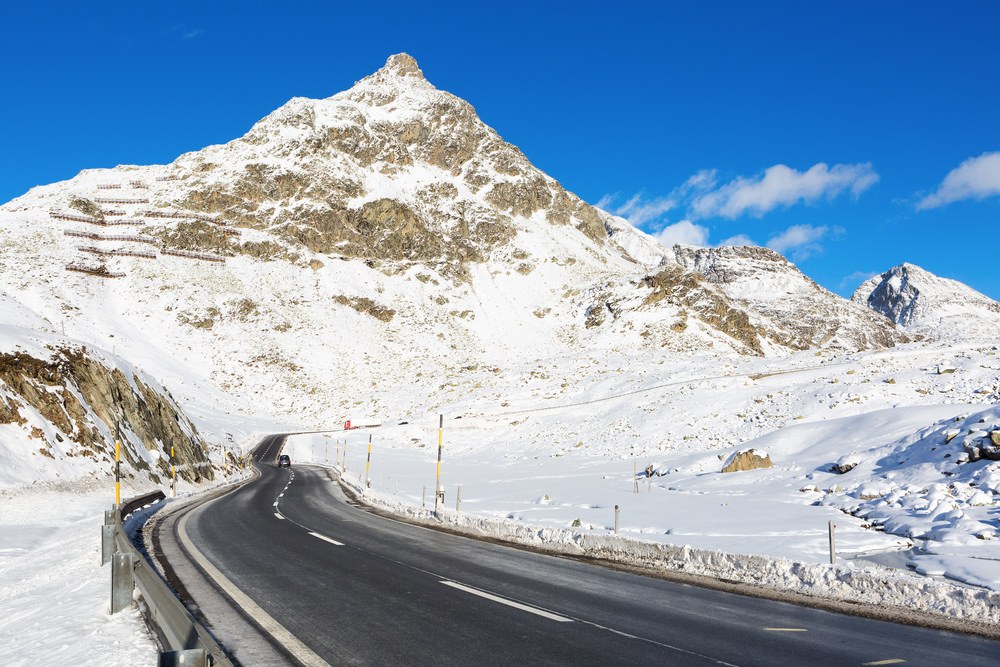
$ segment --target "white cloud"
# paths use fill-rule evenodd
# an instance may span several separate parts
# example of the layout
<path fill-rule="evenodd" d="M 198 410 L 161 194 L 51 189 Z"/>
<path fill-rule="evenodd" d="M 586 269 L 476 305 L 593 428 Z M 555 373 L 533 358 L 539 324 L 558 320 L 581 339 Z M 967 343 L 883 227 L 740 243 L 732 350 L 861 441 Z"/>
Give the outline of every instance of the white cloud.
<path fill-rule="evenodd" d="M 676 244 L 682 244 L 703 247 L 708 247 L 709 229 L 695 224 L 687 220 L 683 220 L 677 223 L 670 225 L 651 235 L 666 247 L 671 247 Z"/>
<path fill-rule="evenodd" d="M 721 241 L 718 245 L 718 247 L 733 246 L 757 246 L 758 244 L 746 234 L 738 234 Z"/>
<path fill-rule="evenodd" d="M 934 208 L 965 199 L 982 199 L 987 197 L 1000 195 L 1000 152 L 993 152 L 965 160 L 957 167 L 948 173 L 935 192 L 923 198 L 915 207 L 919 210 Z"/>
<path fill-rule="evenodd" d="M 640 227 L 646 223 L 656 219 L 677 206 L 677 202 L 672 196 L 664 197 L 646 198 L 641 194 L 635 194 L 620 206 L 616 205 L 617 195 L 606 195 L 602 196 L 595 206 L 607 212 L 624 218 L 634 226 Z"/>
<path fill-rule="evenodd" d="M 699 217 L 719 216 L 733 218 L 749 213 L 758 217 L 778 207 L 793 205 L 800 202 L 811 203 L 823 198 L 831 199 L 848 190 L 856 198 L 880 179 L 870 163 L 849 164 L 837 164 L 830 168 L 824 163 L 818 163 L 803 173 L 781 164 L 767 168 L 762 176 L 754 178 L 739 177 L 715 189 L 697 196 L 691 204 L 692 215 Z M 702 174 L 710 173 L 714 179 L 714 172 L 699 172 L 694 178 Z"/>
<path fill-rule="evenodd" d="M 801 225 L 795 225 L 769 239 L 766 246 L 771 249 L 786 256 L 790 255 L 793 260 L 798 262 L 822 251 L 824 247 L 818 242 L 830 234 L 839 234 L 843 232 L 842 228 L 838 227 Z"/>

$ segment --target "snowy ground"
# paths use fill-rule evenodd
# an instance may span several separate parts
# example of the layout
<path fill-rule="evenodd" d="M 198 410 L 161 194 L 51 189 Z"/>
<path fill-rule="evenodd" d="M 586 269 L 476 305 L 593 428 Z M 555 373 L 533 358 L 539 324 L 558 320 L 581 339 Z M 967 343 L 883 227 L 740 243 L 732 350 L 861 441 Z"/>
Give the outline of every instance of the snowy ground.
<path fill-rule="evenodd" d="M 619 536 L 655 545 L 657 557 L 707 575 L 730 576 L 736 571 L 762 585 L 802 587 L 819 594 L 864 590 L 874 603 L 917 604 L 957 618 L 970 617 L 997 624 L 995 599 L 976 589 L 961 589 L 905 573 L 907 561 L 919 570 L 1000 590 L 997 462 L 957 463 L 968 434 L 1000 427 L 998 357 L 993 347 L 913 345 L 883 353 L 842 356 L 806 353 L 783 359 L 734 359 L 619 352 L 596 356 L 590 353 L 513 364 L 501 375 L 484 368 L 438 391 L 445 419 L 442 473 L 448 521 L 530 540 L 594 545 L 595 553 L 643 552 L 640 542 L 614 543 L 614 505 L 620 506 Z M 110 496 L 105 472 L 66 485 L 5 490 L 0 521 L 0 574 L 7 581 L 0 600 L 0 664 L 139 664 L 152 661 L 153 645 L 134 609 L 114 617 L 107 615 L 109 572 L 99 567 L 99 526 Z M 287 446 L 294 462 L 343 463 L 346 448 L 346 479 L 363 486 L 369 434 L 373 445 L 370 471 L 372 500 L 410 514 L 434 502 L 438 413 L 401 411 L 391 416 L 372 410 L 349 416 L 357 424 L 383 424 L 378 428 L 294 436 Z M 232 432 L 236 447 L 249 450 L 264 432 L 282 427 L 273 407 L 262 399 L 256 420 L 242 418 L 218 398 L 206 393 L 204 401 L 186 406 L 201 430 L 219 441 Z M 718 472 L 730 455 L 751 446 L 769 453 L 774 468 L 726 475 Z M 905 580 L 889 589 L 861 557 L 873 554 L 904 568 Z M 828 567 L 827 522 L 836 522 L 841 568 Z M 401 406 L 422 404 L 421 387 L 401 387 L 395 402 Z M 858 464 L 843 476 L 829 471 L 834 462 Z M 641 476 L 649 465 L 663 475 Z M 759 554 L 766 558 L 733 557 L 726 554 Z M 637 494 L 632 470 L 641 472 Z M 453 511 L 461 484 L 461 509 Z"/>
<path fill-rule="evenodd" d="M 132 607 L 112 616 L 108 613 L 110 600 L 110 566 L 100 566 L 101 528 L 104 510 L 111 508 L 114 499 L 113 486 L 85 490 L 70 490 L 51 487 L 2 492 L 3 511 L 0 515 L 0 578 L 4 583 L 0 591 L 0 663 L 7 666 L 48 665 L 151 665 L 156 663 L 156 646 L 136 608 Z"/>

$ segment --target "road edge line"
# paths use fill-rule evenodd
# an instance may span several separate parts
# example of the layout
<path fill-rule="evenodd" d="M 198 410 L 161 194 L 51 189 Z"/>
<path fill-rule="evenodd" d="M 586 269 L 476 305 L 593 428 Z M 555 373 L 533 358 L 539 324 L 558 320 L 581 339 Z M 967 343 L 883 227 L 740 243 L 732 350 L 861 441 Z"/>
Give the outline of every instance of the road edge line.
<path fill-rule="evenodd" d="M 310 649 L 238 588 L 195 547 L 186 530 L 186 524 L 191 514 L 187 513 L 177 523 L 178 536 L 191 557 L 216 584 L 227 595 L 242 608 L 242 612 L 251 618 L 281 646 L 304 665 L 308 667 L 333 667 Z"/>

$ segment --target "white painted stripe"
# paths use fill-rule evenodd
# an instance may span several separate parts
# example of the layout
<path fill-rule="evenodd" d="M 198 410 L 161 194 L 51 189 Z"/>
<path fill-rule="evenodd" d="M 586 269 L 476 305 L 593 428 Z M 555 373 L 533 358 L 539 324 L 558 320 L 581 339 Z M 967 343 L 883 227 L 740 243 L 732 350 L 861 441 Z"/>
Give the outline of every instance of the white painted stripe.
<path fill-rule="evenodd" d="M 344 546 L 343 543 L 315 532 L 310 532 L 309 534 L 320 539 L 328 542 L 335 545 L 340 546 Z"/>
<path fill-rule="evenodd" d="M 186 531 L 186 524 L 190 514 L 183 515 L 178 525 L 179 536 L 192 557 L 238 606 L 257 623 L 286 650 L 307 667 L 330 667 L 330 665 L 268 614 L 228 579 L 193 545 Z"/>
<path fill-rule="evenodd" d="M 901 659 L 885 659 L 887 660 L 882 660 L 870 662 L 862 663 L 865 666 L 878 666 L 887 665 L 902 664 L 906 662 L 905 660 Z"/>
<path fill-rule="evenodd" d="M 807 630 L 803 628 L 796 628 L 774 627 L 765 627 L 764 629 L 765 631 L 780 632 L 807 632 Z"/>
<path fill-rule="evenodd" d="M 443 580 L 440 583 L 492 601 L 496 602 L 550 619 L 559 622 L 572 622 L 572 619 L 521 603 L 507 599 L 451 581 Z"/>
<path fill-rule="evenodd" d="M 276 518 L 284 520 L 284 517 L 280 514 L 277 512 L 275 512 L 274 515 Z"/>
<path fill-rule="evenodd" d="M 277 501 L 273 503 L 273 507 L 278 507 L 278 503 Z"/>

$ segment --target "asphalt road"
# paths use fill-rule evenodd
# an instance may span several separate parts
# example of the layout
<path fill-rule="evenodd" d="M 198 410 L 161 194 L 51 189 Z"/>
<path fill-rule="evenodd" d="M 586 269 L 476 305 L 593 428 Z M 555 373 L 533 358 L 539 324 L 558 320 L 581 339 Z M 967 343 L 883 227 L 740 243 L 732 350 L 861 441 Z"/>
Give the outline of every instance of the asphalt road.
<path fill-rule="evenodd" d="M 266 438 L 254 452 L 261 478 L 188 514 L 172 530 L 189 541 L 227 596 L 258 629 L 266 628 L 283 648 L 268 655 L 241 650 L 241 643 L 249 641 L 247 630 L 233 630 L 209 616 L 222 643 L 244 664 L 501 665 L 894 665 L 1000 665 L 1000 642 L 855 617 L 660 580 L 464 538 L 383 518 L 350 505 L 324 468 L 305 466 L 282 469 L 272 466 L 282 439 Z"/>

